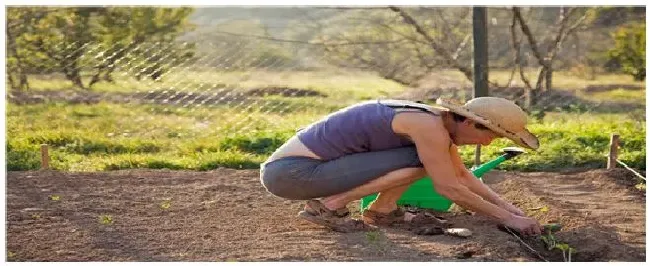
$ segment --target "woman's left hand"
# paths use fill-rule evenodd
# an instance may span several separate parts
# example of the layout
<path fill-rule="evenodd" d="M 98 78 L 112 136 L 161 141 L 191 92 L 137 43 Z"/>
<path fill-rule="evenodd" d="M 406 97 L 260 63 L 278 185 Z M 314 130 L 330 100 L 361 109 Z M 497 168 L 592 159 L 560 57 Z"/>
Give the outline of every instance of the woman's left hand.
<path fill-rule="evenodd" d="M 526 216 L 526 214 L 520 209 L 510 203 L 504 201 L 501 205 L 501 207 L 510 212 L 518 216 Z"/>

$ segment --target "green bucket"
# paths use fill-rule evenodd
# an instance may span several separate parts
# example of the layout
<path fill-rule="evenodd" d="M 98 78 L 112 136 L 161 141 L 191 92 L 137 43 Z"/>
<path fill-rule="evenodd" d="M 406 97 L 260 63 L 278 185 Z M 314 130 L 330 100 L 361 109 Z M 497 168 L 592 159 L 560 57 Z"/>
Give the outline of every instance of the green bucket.
<path fill-rule="evenodd" d="M 426 209 L 430 209 L 441 212 L 448 212 L 454 202 L 436 192 L 430 177 L 427 176 L 413 183 L 403 194 L 397 202 L 397 206 L 414 207 Z M 523 150 L 516 148 L 506 148 L 502 150 L 506 153 L 478 167 L 471 170 L 474 175 L 482 181 L 482 177 L 485 173 L 494 168 L 501 163 L 523 152 Z M 376 198 L 377 194 L 375 193 L 361 198 L 361 210 L 365 210 Z"/>

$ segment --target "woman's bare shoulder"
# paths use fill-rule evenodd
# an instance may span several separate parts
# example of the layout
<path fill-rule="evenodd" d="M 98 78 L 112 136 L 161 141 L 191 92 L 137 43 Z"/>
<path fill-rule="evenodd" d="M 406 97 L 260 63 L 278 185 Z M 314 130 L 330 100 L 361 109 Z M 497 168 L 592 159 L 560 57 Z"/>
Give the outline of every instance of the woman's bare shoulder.
<path fill-rule="evenodd" d="M 394 118 L 392 124 L 393 131 L 397 134 L 408 136 L 412 139 L 415 139 L 416 135 L 420 134 L 434 136 L 441 135 L 448 136 L 448 132 L 444 126 L 442 116 L 423 112 L 403 112 L 397 114 Z"/>

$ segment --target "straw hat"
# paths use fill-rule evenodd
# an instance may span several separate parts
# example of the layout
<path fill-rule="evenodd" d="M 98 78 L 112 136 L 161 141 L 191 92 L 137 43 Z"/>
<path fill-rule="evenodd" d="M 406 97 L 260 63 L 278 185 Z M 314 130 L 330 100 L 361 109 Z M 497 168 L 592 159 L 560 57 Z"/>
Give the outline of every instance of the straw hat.
<path fill-rule="evenodd" d="M 513 102 L 503 98 L 491 97 L 479 97 L 471 100 L 461 106 L 452 103 L 446 99 L 439 98 L 436 103 L 440 106 L 450 111 L 466 117 L 487 127 L 498 134 L 511 140 L 517 144 L 524 147 L 536 150 L 539 146 L 539 139 L 526 129 L 527 119 L 527 115 L 522 109 Z"/>

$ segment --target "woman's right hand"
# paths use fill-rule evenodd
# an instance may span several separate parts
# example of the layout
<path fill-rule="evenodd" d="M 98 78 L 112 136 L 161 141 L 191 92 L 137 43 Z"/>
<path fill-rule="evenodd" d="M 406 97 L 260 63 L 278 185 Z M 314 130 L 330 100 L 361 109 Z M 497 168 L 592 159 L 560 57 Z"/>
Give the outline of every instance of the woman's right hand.
<path fill-rule="evenodd" d="M 515 215 L 511 215 L 505 222 L 504 220 L 504 225 L 514 229 L 518 230 L 520 234 L 528 236 L 529 235 L 537 235 L 541 234 L 541 226 L 538 221 L 532 218 L 528 217 Z"/>

